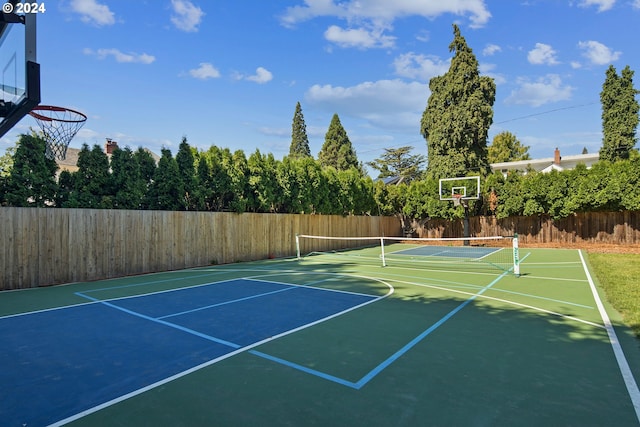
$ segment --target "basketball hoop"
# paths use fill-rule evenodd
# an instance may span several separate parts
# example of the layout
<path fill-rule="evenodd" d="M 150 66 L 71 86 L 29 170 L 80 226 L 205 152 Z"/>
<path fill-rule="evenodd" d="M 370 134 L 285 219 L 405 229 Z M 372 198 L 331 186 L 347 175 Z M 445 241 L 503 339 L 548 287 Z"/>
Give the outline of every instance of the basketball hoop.
<path fill-rule="evenodd" d="M 66 157 L 66 152 L 70 142 L 86 121 L 86 115 L 75 110 L 61 107 L 40 105 L 33 108 L 28 114 L 35 118 L 44 135 L 44 139 L 47 145 L 45 155 L 47 158 L 52 159 L 64 160 Z"/>
<path fill-rule="evenodd" d="M 461 206 L 462 202 L 462 194 L 453 194 L 452 197 L 453 197 L 453 201 L 454 207 L 456 207 Z"/>

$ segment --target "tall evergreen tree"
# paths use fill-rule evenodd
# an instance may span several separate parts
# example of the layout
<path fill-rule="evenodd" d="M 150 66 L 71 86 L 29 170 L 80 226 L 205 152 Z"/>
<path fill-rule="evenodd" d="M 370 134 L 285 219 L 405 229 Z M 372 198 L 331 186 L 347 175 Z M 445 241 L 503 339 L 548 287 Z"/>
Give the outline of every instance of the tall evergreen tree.
<path fill-rule="evenodd" d="M 142 177 L 139 164 L 134 157 L 134 154 L 128 146 L 123 149 L 117 148 L 113 151 L 110 163 L 111 171 L 111 179 L 114 190 L 114 208 L 121 209 L 139 209 L 146 190 L 146 184 Z"/>
<path fill-rule="evenodd" d="M 320 163 L 323 167 L 332 166 L 339 170 L 347 170 L 353 167 L 359 169 L 359 165 L 356 154 L 349 139 L 346 131 L 343 127 L 337 114 L 334 114 L 331 121 L 329 128 L 325 136 L 325 141 L 318 156 Z"/>
<path fill-rule="evenodd" d="M 176 160 L 179 174 L 179 179 L 182 184 L 182 188 L 184 192 L 180 197 L 179 202 L 184 210 L 194 210 L 196 206 L 195 194 L 196 190 L 196 178 L 194 157 L 192 150 L 187 141 L 187 137 L 183 137 L 176 155 Z"/>
<path fill-rule="evenodd" d="M 617 74 L 616 70 L 611 64 L 606 72 L 606 76 L 600 96 L 602 111 L 603 135 L 603 145 L 600 151 L 600 159 L 614 161 L 622 159 L 628 159 L 631 151 L 637 142 L 636 131 L 639 121 L 639 113 L 640 107 L 635 96 L 640 93 L 633 85 L 633 72 L 628 65 L 622 71 L 621 76 Z"/>
<path fill-rule="evenodd" d="M 5 199 L 7 204 L 11 206 L 30 207 L 45 207 L 53 201 L 57 190 L 55 175 L 57 168 L 56 162 L 45 157 L 45 141 L 36 134 L 27 135 L 21 134 L 13 159 L 13 164 L 5 185 Z"/>
<path fill-rule="evenodd" d="M 306 126 L 300 103 L 299 101 L 296 105 L 292 126 L 292 139 L 290 147 L 289 156 L 296 158 L 311 157 L 308 138 L 306 131 Z"/>
<path fill-rule="evenodd" d="M 183 185 L 179 177 L 179 172 L 178 165 L 170 150 L 164 147 L 161 151 L 161 157 L 154 175 L 154 179 L 148 193 L 148 204 L 151 209 L 166 210 L 180 210 L 182 207 L 180 200 L 184 193 Z"/>
<path fill-rule="evenodd" d="M 492 143 L 488 148 L 488 159 L 489 163 L 510 162 L 510 161 L 529 160 L 530 158 L 529 153 L 528 155 L 529 146 L 523 146 L 512 132 L 505 131 L 496 135 L 493 139 Z"/>
<path fill-rule="evenodd" d="M 207 159 L 203 154 L 199 152 L 196 170 L 196 182 L 195 201 L 196 209 L 202 211 L 208 211 L 213 210 L 213 183 L 212 179 L 211 168 Z"/>
<path fill-rule="evenodd" d="M 140 173 L 140 178 L 143 185 L 142 187 L 143 195 L 140 206 L 141 209 L 146 209 L 150 208 L 149 201 L 149 193 L 155 174 L 157 167 L 156 163 L 151 153 L 141 147 L 133 153 L 133 157 L 138 166 Z"/>
<path fill-rule="evenodd" d="M 90 150 L 87 144 L 84 144 L 78 155 L 78 170 L 73 173 L 74 181 L 74 190 L 70 201 L 73 206 L 85 208 L 111 208 L 113 202 L 111 181 L 109 167 L 109 160 L 102 147 L 96 144 Z"/>
<path fill-rule="evenodd" d="M 457 25 L 453 25 L 454 38 L 449 47 L 450 52 L 454 52 L 449 69 L 444 75 L 432 78 L 429 85 L 431 93 L 421 121 L 421 133 L 426 140 L 428 148 L 428 163 L 427 170 L 431 177 L 440 178 L 466 175 L 470 172 L 478 174 L 485 174 L 489 172 L 486 148 L 489 128 L 493 120 L 493 112 L 492 107 L 495 100 L 496 86 L 492 78 L 479 75 L 478 62 L 472 50 L 461 35 Z"/>

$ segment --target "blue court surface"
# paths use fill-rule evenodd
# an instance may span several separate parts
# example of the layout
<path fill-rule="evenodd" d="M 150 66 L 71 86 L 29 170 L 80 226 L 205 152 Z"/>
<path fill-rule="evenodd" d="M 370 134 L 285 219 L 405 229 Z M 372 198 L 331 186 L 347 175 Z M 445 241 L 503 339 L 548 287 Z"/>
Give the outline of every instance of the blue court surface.
<path fill-rule="evenodd" d="M 216 360 L 355 307 L 376 300 L 374 296 L 250 279 L 236 279 L 216 283 L 119 299 L 99 300 L 100 290 L 77 293 L 89 301 L 85 304 L 0 318 L 0 365 L 13 368 L 0 370 L 0 426 L 37 426 L 51 424 L 139 390 L 169 379 L 196 367 Z"/>

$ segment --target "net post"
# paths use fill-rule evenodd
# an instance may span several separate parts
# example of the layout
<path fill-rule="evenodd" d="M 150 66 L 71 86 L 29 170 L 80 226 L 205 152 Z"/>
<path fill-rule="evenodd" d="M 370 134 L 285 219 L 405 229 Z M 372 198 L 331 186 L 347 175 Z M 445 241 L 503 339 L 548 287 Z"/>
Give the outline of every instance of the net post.
<path fill-rule="evenodd" d="M 384 247 L 384 237 L 380 237 L 381 249 L 382 266 L 385 267 L 386 267 L 386 261 Z"/>
<path fill-rule="evenodd" d="M 519 234 L 515 233 L 512 240 L 513 252 L 513 272 L 516 276 L 520 277 L 520 267 L 519 250 L 518 235 Z"/>
<path fill-rule="evenodd" d="M 295 239 L 296 245 L 296 249 L 297 259 L 299 260 L 301 259 L 300 252 L 300 247 L 299 236 L 296 232 Z"/>

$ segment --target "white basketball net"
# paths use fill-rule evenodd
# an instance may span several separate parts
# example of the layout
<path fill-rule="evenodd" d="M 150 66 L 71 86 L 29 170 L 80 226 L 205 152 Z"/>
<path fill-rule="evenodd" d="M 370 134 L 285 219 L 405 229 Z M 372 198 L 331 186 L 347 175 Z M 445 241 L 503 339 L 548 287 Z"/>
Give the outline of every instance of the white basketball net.
<path fill-rule="evenodd" d="M 34 108 L 29 114 L 35 119 L 43 133 L 47 145 L 45 154 L 47 158 L 51 159 L 64 160 L 66 156 L 66 152 L 70 142 L 86 121 L 87 117 L 83 114 L 77 111 L 61 107 L 47 106 L 40 105 Z"/>

